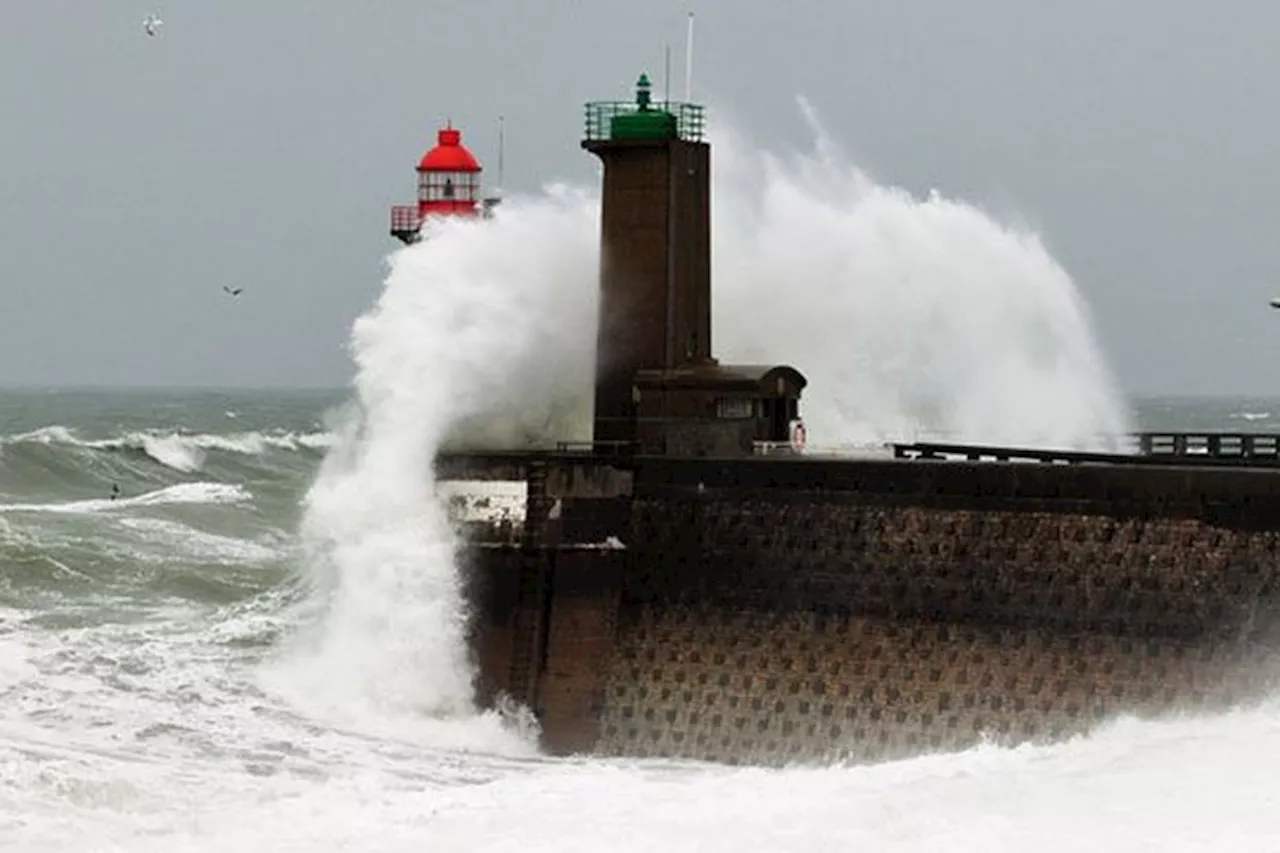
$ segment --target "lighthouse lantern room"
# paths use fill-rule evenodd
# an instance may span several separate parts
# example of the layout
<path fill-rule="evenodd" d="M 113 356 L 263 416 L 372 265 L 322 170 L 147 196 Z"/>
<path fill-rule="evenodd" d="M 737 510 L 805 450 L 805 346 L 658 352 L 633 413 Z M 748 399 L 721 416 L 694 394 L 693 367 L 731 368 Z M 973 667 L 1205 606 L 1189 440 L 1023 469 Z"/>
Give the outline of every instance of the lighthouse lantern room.
<path fill-rule="evenodd" d="M 418 180 L 418 201 L 416 205 L 397 205 L 391 209 L 391 234 L 407 244 L 417 242 L 420 238 L 421 225 L 430 216 L 459 216 L 470 217 L 487 214 L 498 200 L 481 198 L 481 165 L 470 151 L 462 144 L 460 131 L 450 124 L 438 131 L 437 145 L 425 153 L 417 166 Z"/>

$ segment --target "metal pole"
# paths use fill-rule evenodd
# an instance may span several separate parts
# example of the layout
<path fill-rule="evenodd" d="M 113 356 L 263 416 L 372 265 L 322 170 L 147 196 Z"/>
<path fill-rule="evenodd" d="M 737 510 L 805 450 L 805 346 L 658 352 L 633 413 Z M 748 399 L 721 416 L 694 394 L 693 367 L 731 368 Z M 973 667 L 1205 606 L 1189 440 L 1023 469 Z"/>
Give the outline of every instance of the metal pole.
<path fill-rule="evenodd" d="M 499 126 L 498 131 L 498 192 L 501 196 L 504 178 L 504 116 L 499 114 L 498 121 Z"/>
<path fill-rule="evenodd" d="M 691 93 L 691 88 L 693 61 L 693 41 L 694 19 L 694 13 L 691 9 L 688 14 L 688 22 L 686 52 L 686 63 L 685 102 L 692 102 Z"/>

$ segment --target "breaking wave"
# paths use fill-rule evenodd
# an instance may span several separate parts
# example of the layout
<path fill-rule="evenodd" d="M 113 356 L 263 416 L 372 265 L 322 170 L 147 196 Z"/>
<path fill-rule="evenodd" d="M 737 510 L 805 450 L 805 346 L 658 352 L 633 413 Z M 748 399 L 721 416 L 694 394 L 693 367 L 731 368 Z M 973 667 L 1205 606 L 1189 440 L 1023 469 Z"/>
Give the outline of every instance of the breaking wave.
<path fill-rule="evenodd" d="M 1037 234 L 998 222 L 974 205 L 932 192 L 920 199 L 901 188 L 882 185 L 846 159 L 808 106 L 800 104 L 817 142 L 813 151 L 779 155 L 747 146 L 728 129 L 717 130 L 715 197 L 715 340 L 722 361 L 795 365 L 810 380 L 801 405 L 812 444 L 839 445 L 935 437 L 956 441 L 1038 447 L 1120 450 L 1133 420 L 1094 335 L 1089 310 L 1068 274 L 1049 254 Z"/>
<path fill-rule="evenodd" d="M 124 510 L 137 507 L 183 504 L 222 504 L 235 503 L 251 500 L 251 494 L 242 486 L 230 484 L 209 482 L 195 482 L 178 484 L 131 497 L 124 497 L 45 503 L 0 503 L 0 513 L 11 512 L 90 513 L 114 510 Z"/>
<path fill-rule="evenodd" d="M 79 436 L 75 430 L 59 425 L 52 425 L 1 438 L 0 447 L 20 448 L 24 445 L 60 446 L 100 452 L 139 452 L 164 466 L 183 473 L 200 471 L 209 450 L 245 455 L 260 455 L 273 451 L 322 451 L 332 444 L 332 436 L 326 432 L 250 431 L 224 434 L 208 433 L 186 433 L 175 430 L 139 430 L 108 438 L 90 439 Z"/>
<path fill-rule="evenodd" d="M 347 721 L 463 721 L 476 715 L 465 635 L 468 616 L 455 563 L 457 544 L 431 475 L 438 449 L 531 446 L 589 435 L 597 302 L 599 211 L 596 194 L 559 187 L 538 198 L 510 198 L 489 222 L 436 222 L 422 241 L 395 253 L 378 303 L 355 323 L 350 344 L 358 372 L 351 415 L 307 496 L 302 534 L 309 550 L 309 580 L 314 590 L 304 628 L 272 674 L 313 711 L 342 714 Z M 1088 446 L 1126 429 L 1126 414 L 1093 340 L 1085 308 L 1067 276 L 1034 237 L 996 223 L 971 205 L 881 187 L 831 153 L 824 139 L 816 152 L 776 158 L 722 134 L 715 173 L 716 330 L 722 358 L 794 363 L 812 379 L 804 404 L 824 443 L 902 437 L 937 429 L 967 439 Z M 501 720 L 483 716 L 468 733 L 483 748 L 499 748 Z"/>
<path fill-rule="evenodd" d="M 474 672 L 465 641 L 468 615 L 455 563 L 456 544 L 446 513 L 433 488 L 432 465 L 437 450 L 450 438 L 517 443 L 573 423 L 557 405 L 589 388 L 592 347 L 585 344 L 594 316 L 592 251 L 594 207 L 583 195 L 563 190 L 539 199 L 512 199 L 494 221 L 440 223 L 423 243 L 395 254 L 384 291 L 373 309 L 355 323 L 351 344 L 357 367 L 353 415 L 307 496 L 302 536 L 310 548 L 315 620 L 274 674 L 311 710 L 367 725 L 386 721 L 418 730 L 424 726 L 456 747 L 526 751 L 531 722 L 524 714 L 476 716 L 472 693 Z"/>

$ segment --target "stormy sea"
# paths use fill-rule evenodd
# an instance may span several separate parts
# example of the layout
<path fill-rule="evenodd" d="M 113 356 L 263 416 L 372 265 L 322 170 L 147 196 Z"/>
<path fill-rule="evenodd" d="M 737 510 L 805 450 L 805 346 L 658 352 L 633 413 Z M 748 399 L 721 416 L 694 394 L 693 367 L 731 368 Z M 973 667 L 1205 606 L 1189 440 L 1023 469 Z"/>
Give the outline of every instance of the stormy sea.
<path fill-rule="evenodd" d="M 592 194 L 558 186 L 535 198 L 507 200 L 492 222 L 442 224 L 424 242 L 392 254 L 381 295 L 350 331 L 355 380 L 334 392 L 129 391 L 36 389 L 0 391 L 0 849 L 19 851 L 272 851 L 722 850 L 727 851 L 1275 850 L 1280 708 L 1266 703 L 1207 718 L 1117 719 L 1089 736 L 1057 745 L 1003 749 L 992 746 L 871 766 L 730 767 L 683 762 L 546 758 L 536 750 L 535 726 L 521 708 L 476 709 L 465 642 L 466 606 L 453 560 L 455 540 L 430 474 L 439 447 L 532 445 L 582 434 L 593 346 L 599 212 Z M 1280 399 L 1124 399 L 1111 380 L 1075 285 L 1032 236 L 1004 226 L 964 203 L 882 187 L 826 150 L 782 161 L 726 141 L 717 149 L 716 350 L 726 362 L 796 364 L 810 380 L 803 402 L 814 449 L 928 436 L 1052 447 L 1111 446 L 1136 429 L 1274 430 L 1280 423 Z"/>
<path fill-rule="evenodd" d="M 302 537 L 306 497 L 337 437 L 334 423 L 349 393 L 30 391 L 0 392 L 0 847 L 17 851 L 200 850 L 400 851 L 430 849 L 969 850 L 1076 849 L 1091 842 L 1112 849 L 1262 849 L 1280 827 L 1271 799 L 1277 774 L 1266 755 L 1280 740 L 1280 714 L 1263 707 L 1209 719 L 1117 723 L 1089 738 L 1053 747 L 1003 751 L 992 748 L 879 766 L 764 770 L 656 762 L 553 760 L 537 756 L 516 713 L 503 720 L 459 707 L 432 707 L 451 666 L 435 627 L 402 623 L 430 603 L 404 597 L 428 591 L 371 572 L 365 588 L 341 590 L 379 620 L 308 615 L 308 600 L 326 595 Z M 1136 411 L 1142 428 L 1265 429 L 1280 417 L 1280 400 L 1141 400 Z M 367 661 L 372 673 L 410 665 L 422 689 L 390 694 L 369 683 L 338 648 L 296 641 L 306 623 L 384 661 Z"/>

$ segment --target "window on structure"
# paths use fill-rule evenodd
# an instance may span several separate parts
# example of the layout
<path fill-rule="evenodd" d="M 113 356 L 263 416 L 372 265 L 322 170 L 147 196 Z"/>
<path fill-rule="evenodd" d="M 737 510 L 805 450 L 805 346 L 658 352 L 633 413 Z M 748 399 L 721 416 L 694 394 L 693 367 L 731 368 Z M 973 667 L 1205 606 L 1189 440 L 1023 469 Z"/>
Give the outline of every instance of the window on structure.
<path fill-rule="evenodd" d="M 717 401 L 717 417 L 725 419 L 747 419 L 752 417 L 754 412 L 753 401 L 749 399 L 722 398 Z"/>
<path fill-rule="evenodd" d="M 479 193 L 479 175 L 472 173 L 453 173 L 425 172 L 421 174 L 419 185 L 419 201 L 427 202 L 450 201 L 475 201 Z"/>

